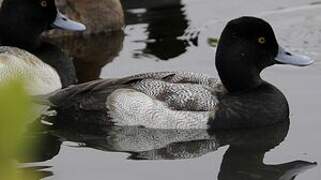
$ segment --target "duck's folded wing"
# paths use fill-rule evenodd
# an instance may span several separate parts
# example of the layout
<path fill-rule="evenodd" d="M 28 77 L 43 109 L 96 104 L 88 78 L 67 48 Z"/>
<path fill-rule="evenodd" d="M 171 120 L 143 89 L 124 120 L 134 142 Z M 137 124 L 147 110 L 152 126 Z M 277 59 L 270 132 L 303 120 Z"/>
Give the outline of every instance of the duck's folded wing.
<path fill-rule="evenodd" d="M 93 81 L 77 85 L 74 85 L 64 89 L 56 91 L 41 98 L 41 99 L 45 99 L 49 100 L 50 104 L 56 107 L 63 108 L 67 108 L 71 106 L 79 106 L 79 108 L 87 110 L 100 110 L 105 108 L 105 103 L 108 95 L 117 89 L 121 88 L 125 88 L 129 87 L 131 83 L 141 80 L 138 78 L 129 77 L 131 78 L 115 79 L 106 79 Z"/>
<path fill-rule="evenodd" d="M 217 80 L 209 77 L 205 75 L 196 73 L 180 72 L 159 72 L 155 73 L 147 73 L 135 75 L 119 79 L 106 79 L 93 81 L 77 85 L 74 85 L 64 89 L 56 91 L 50 94 L 46 95 L 45 99 L 49 99 L 50 103 L 56 106 L 61 106 L 66 107 L 77 104 L 84 109 L 100 109 L 105 107 L 105 101 L 108 95 L 117 89 L 124 88 L 131 88 L 131 84 L 141 81 L 141 80 L 152 79 L 175 83 L 195 83 L 204 85 L 208 86 L 212 86 L 217 83 Z"/>
<path fill-rule="evenodd" d="M 185 83 L 198 84 L 211 87 L 214 88 L 219 82 L 217 78 L 214 78 L 207 75 L 201 73 L 187 72 L 153 72 L 151 73 L 145 73 L 132 76 L 133 77 L 145 79 L 152 79 L 161 80 L 166 82 L 175 83 Z"/>
<path fill-rule="evenodd" d="M 71 86 L 62 90 L 58 90 L 48 95 L 41 99 L 48 99 L 51 104 L 57 107 L 63 108 L 74 107 L 76 106 L 81 109 L 86 110 L 101 110 L 106 108 L 106 100 L 108 96 L 117 89 L 126 88 L 132 89 L 134 84 L 143 80 L 151 79 L 156 80 L 160 80 L 165 82 L 174 83 L 184 83 L 199 84 L 208 87 L 213 87 L 217 85 L 217 81 L 215 78 L 211 78 L 205 75 L 197 73 L 183 72 L 158 72 L 156 73 L 148 73 L 140 74 L 118 79 L 106 79 L 93 81 L 77 85 Z"/>

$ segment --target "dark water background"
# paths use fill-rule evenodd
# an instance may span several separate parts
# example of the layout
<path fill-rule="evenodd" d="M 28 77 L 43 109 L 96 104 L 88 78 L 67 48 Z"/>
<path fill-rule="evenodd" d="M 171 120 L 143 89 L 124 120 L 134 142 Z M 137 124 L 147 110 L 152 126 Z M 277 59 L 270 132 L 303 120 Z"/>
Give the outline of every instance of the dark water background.
<path fill-rule="evenodd" d="M 199 179 L 231 179 L 236 180 L 245 177 L 249 179 L 288 179 L 294 174 L 298 174 L 295 180 L 317 180 L 321 178 L 320 165 L 302 173 L 298 171 L 311 167 L 307 162 L 321 162 L 320 130 L 321 126 L 321 19 L 321 3 L 316 0 L 268 0 L 260 1 L 254 0 L 238 1 L 226 0 L 222 1 L 212 0 L 124 0 L 123 4 L 126 12 L 126 25 L 124 33 L 115 33 L 88 37 L 53 40 L 74 58 L 79 79 L 83 82 L 95 79 L 99 77 L 105 78 L 126 76 L 141 72 L 178 70 L 200 72 L 216 76 L 214 61 L 215 48 L 210 46 L 208 42 L 210 38 L 214 39 L 218 38 L 226 22 L 231 19 L 243 15 L 252 15 L 262 17 L 271 23 L 277 36 L 279 43 L 294 52 L 308 55 L 315 59 L 315 64 L 304 68 L 279 65 L 266 69 L 263 74 L 263 78 L 275 85 L 285 94 L 289 102 L 291 112 L 289 129 L 287 124 L 280 126 L 248 131 L 218 133 L 207 139 L 199 141 L 205 132 L 145 132 L 138 129 L 115 129 L 113 136 L 105 132 L 101 132 L 93 135 L 87 132 L 74 132 L 61 130 L 55 133 L 59 138 L 47 134 L 47 143 L 41 145 L 43 162 L 27 164 L 41 172 L 46 179 L 111 179 L 115 180 L 128 179 L 182 179 L 186 180 Z M 152 150 L 139 154 L 131 154 L 124 152 L 110 152 L 136 143 L 139 148 L 154 145 L 159 145 L 157 150 Z M 186 134 L 197 140 L 185 143 L 175 143 L 162 148 L 162 136 L 169 142 L 180 142 L 178 134 Z M 146 161 L 128 160 L 129 155 L 133 159 L 138 159 L 150 157 L 168 160 L 152 160 Z M 159 141 L 154 143 L 145 138 L 157 133 Z M 117 139 L 128 143 L 116 145 Z M 164 134 L 176 136 L 174 138 L 164 137 Z M 122 135 L 126 132 L 128 136 Z"/>

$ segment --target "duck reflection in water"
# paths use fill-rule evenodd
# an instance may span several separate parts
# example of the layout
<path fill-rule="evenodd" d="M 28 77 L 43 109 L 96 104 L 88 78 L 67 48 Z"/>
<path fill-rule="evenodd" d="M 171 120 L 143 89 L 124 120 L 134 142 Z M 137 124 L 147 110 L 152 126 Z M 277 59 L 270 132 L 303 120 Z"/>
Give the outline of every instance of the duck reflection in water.
<path fill-rule="evenodd" d="M 17 159 L 19 163 L 33 163 L 44 162 L 48 161 L 52 159 L 59 154 L 62 142 L 59 139 L 59 137 L 55 136 L 50 133 L 50 128 L 41 124 L 38 122 L 32 122 L 29 126 L 23 138 L 23 142 L 28 142 L 28 144 L 24 146 L 24 148 L 18 151 Z M 53 166 L 33 165 L 26 165 L 26 167 L 19 168 L 23 171 L 21 172 L 31 175 L 33 179 L 41 179 L 53 176 L 55 174 L 49 169 Z"/>
<path fill-rule="evenodd" d="M 296 176 L 305 171 L 316 166 L 316 163 L 304 161 L 294 161 L 272 165 L 263 163 L 265 153 L 278 146 L 287 136 L 289 128 L 289 120 L 284 120 L 283 122 L 267 127 L 255 129 L 249 129 L 229 131 L 217 131 L 213 132 L 204 130 L 170 130 L 150 129 L 142 127 L 123 127 L 113 126 L 108 129 L 101 129 L 84 127 L 59 129 L 55 130 L 53 134 L 67 141 L 79 142 L 81 146 L 88 147 L 104 151 L 113 152 L 123 152 L 131 154 L 127 159 L 136 160 L 173 160 L 197 158 L 211 152 L 216 151 L 218 148 L 230 145 L 224 156 L 218 177 L 219 180 L 242 179 L 255 179 L 266 180 L 270 179 L 277 180 L 293 180 Z"/>
<path fill-rule="evenodd" d="M 180 0 L 174 0 L 170 1 L 164 0 L 159 1 L 153 0 L 144 2 L 135 0 L 124 0 L 123 4 L 126 14 L 126 25 L 137 24 L 147 24 L 146 33 L 148 36 L 144 42 L 146 46 L 143 50 L 139 50 L 134 56 L 145 56 L 152 55 L 156 57 L 161 60 L 169 60 L 178 56 L 186 52 L 186 48 L 191 45 L 189 42 L 197 44 L 197 37 L 189 39 L 184 37 L 186 33 L 185 32 L 189 25 L 189 21 L 188 21 L 184 11 L 184 6 Z M 134 11 L 143 8 L 146 10 L 144 11 Z"/>
<path fill-rule="evenodd" d="M 35 166 L 33 167 L 29 167 L 21 168 L 22 173 L 23 173 L 27 174 L 32 175 L 33 180 L 41 180 L 45 178 L 50 177 L 54 175 L 52 171 L 46 170 L 52 167 L 50 166 Z"/>
<path fill-rule="evenodd" d="M 99 0 L 92 3 L 88 0 L 57 0 L 57 6 L 69 16 L 85 23 L 87 28 L 86 31 L 78 32 L 68 32 L 56 30 L 45 33 L 45 39 L 57 46 L 62 47 L 64 52 L 73 60 L 75 67 L 77 76 L 79 83 L 86 82 L 93 80 L 99 79 L 102 68 L 107 64 L 113 61 L 114 59 L 122 49 L 123 45 L 124 35 L 122 28 L 124 24 L 124 15 L 120 0 Z"/>
<path fill-rule="evenodd" d="M 96 80 L 100 78 L 101 69 L 106 65 L 114 60 L 114 58 L 118 56 L 119 52 L 122 50 L 123 46 L 124 35 L 123 31 L 113 31 L 113 32 L 97 34 L 93 35 L 86 35 L 64 36 L 52 37 L 47 33 L 47 40 L 56 45 L 62 48 L 65 53 L 73 60 L 75 67 L 77 76 L 79 83 L 87 82 L 92 80 Z"/>

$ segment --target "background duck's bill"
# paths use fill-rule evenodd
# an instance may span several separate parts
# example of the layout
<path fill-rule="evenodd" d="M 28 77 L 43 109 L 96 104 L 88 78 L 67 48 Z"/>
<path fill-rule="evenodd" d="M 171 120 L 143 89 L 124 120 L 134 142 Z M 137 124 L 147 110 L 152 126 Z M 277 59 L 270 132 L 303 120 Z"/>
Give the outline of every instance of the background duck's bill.
<path fill-rule="evenodd" d="M 281 47 L 279 45 L 279 48 L 277 56 L 276 55 L 275 59 L 278 63 L 285 64 L 290 64 L 300 66 L 306 66 L 312 64 L 314 62 L 310 57 L 302 55 L 296 55 L 286 51 Z"/>
<path fill-rule="evenodd" d="M 55 20 L 52 25 L 54 28 L 58 28 L 66 30 L 75 31 L 82 31 L 86 30 L 86 26 L 78 22 L 71 20 L 67 17 L 57 10 L 57 16 Z"/>

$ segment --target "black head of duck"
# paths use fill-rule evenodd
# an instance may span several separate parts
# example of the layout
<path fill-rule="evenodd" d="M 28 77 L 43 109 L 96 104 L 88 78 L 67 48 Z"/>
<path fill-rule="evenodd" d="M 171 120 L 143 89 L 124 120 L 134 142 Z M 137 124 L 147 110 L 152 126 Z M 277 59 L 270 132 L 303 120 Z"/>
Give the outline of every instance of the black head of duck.
<path fill-rule="evenodd" d="M 57 28 L 75 31 L 82 31 L 86 29 L 84 25 L 69 19 L 61 13 L 59 11 L 57 8 L 54 0 L 4 0 L 1 7 L 0 16 L 0 41 L 2 45 L 13 46 L 18 47 L 29 50 L 35 49 L 39 45 L 40 41 L 39 36 L 40 38 L 41 33 L 45 31 L 53 28 Z"/>
<path fill-rule="evenodd" d="M 301 66 L 309 65 L 314 61 L 305 56 L 295 55 L 285 51 L 277 42 L 273 29 L 266 21 L 255 17 L 242 17 L 233 20 L 228 23 L 222 32 L 216 53 L 216 67 L 222 82 L 229 92 L 240 92 L 255 88 L 261 85 L 263 81 L 260 76 L 261 71 L 267 67 L 276 64 L 291 64 Z"/>

